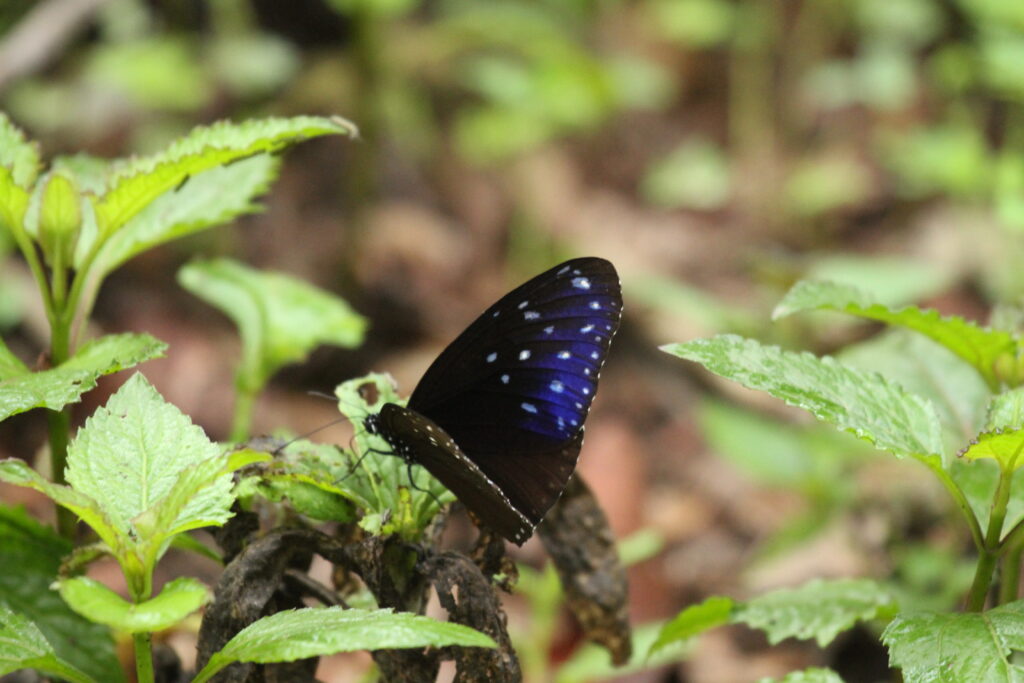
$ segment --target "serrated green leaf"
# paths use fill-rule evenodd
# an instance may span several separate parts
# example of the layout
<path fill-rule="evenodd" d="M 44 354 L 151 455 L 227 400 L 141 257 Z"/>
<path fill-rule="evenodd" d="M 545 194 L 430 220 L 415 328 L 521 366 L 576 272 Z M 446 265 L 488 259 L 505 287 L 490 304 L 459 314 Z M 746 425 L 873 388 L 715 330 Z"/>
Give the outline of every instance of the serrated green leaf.
<path fill-rule="evenodd" d="M 258 271 L 226 259 L 210 261 L 189 263 L 179 271 L 179 282 L 187 289 L 231 317 L 240 330 L 243 346 L 242 360 L 238 372 L 238 379 L 251 389 L 258 389 L 283 365 L 301 360 L 320 344 L 332 344 L 352 349 L 362 342 L 366 321 L 339 298 L 284 274 Z"/>
<path fill-rule="evenodd" d="M 930 683 L 938 681 L 973 683 L 1024 681 L 1024 668 L 1009 661 L 1012 652 L 1024 650 L 1024 601 L 1017 601 L 980 613 L 923 613 L 897 616 L 882 633 L 882 640 L 889 649 L 890 664 L 901 669 L 906 683 Z"/>
<path fill-rule="evenodd" d="M 956 452 L 982 428 L 991 392 L 977 371 L 945 347 L 915 332 L 899 329 L 895 329 L 842 349 L 836 358 L 845 364 L 878 373 L 909 391 L 930 400 L 937 409 L 942 427 L 946 452 Z"/>
<path fill-rule="evenodd" d="M 260 210 L 254 198 L 265 192 L 278 172 L 280 163 L 276 156 L 259 155 L 224 166 L 215 167 L 192 177 L 182 185 L 159 196 L 144 208 L 104 243 L 93 266 L 102 277 L 137 254 L 159 245 L 229 221 L 239 216 Z M 81 267 L 97 236 L 91 241 L 82 240 L 76 253 L 75 266 Z"/>
<path fill-rule="evenodd" d="M 834 310 L 912 329 L 938 342 L 962 358 L 978 371 L 990 386 L 998 386 L 996 363 L 1002 357 L 1015 357 L 1019 346 L 1014 337 L 1005 331 L 986 328 L 957 316 L 941 316 L 935 309 L 923 310 L 910 306 L 900 309 L 893 309 L 875 301 L 870 294 L 856 287 L 837 283 L 803 281 L 797 283 L 777 306 L 773 314 L 774 319 L 808 310 Z"/>
<path fill-rule="evenodd" d="M 708 598 L 702 603 L 688 607 L 663 626 L 656 639 L 648 651 L 648 657 L 672 643 L 684 641 L 712 628 L 729 623 L 735 603 L 731 598 L 720 596 L 713 596 Z"/>
<path fill-rule="evenodd" d="M 154 565 L 173 539 L 186 531 L 207 526 L 224 524 L 232 515 L 230 508 L 236 498 L 231 473 L 249 465 L 270 460 L 270 455 L 249 450 L 244 450 L 226 454 L 189 465 L 180 471 L 171 489 L 148 509 L 133 520 L 139 546 L 138 550 L 146 567 Z"/>
<path fill-rule="evenodd" d="M 95 531 L 99 536 L 115 553 L 123 547 L 124 535 L 120 533 L 94 499 L 67 486 L 57 485 L 42 477 L 21 460 L 12 458 L 0 461 L 0 481 L 37 490 L 45 494 L 58 504 L 72 511 Z"/>
<path fill-rule="evenodd" d="M 137 373 L 130 378 L 109 400 L 88 419 L 68 448 L 67 480 L 76 490 L 96 500 L 119 531 L 124 534 L 138 533 L 131 521 L 148 510 L 171 492 L 182 475 L 191 466 L 210 460 L 219 460 L 221 448 L 207 439 L 204 433 L 174 406 L 167 403 L 142 375 Z M 179 519 L 210 508 L 222 509 L 225 520 L 232 500 L 230 476 L 224 475 L 214 484 L 202 489 L 180 514 Z"/>
<path fill-rule="evenodd" d="M 93 683 L 94 679 L 59 658 L 39 628 L 25 617 L 0 604 L 0 676 L 21 669 L 29 668 L 76 683 Z"/>
<path fill-rule="evenodd" d="M 852 433 L 895 455 L 923 458 L 940 457 L 943 452 L 939 422 L 934 406 L 924 398 L 910 393 L 879 375 L 848 367 L 829 357 L 819 358 L 809 353 L 789 352 L 732 335 L 720 336 L 660 347 L 663 351 L 700 363 L 713 372 L 750 388 L 764 391 L 790 404 L 807 410 L 820 419 Z"/>
<path fill-rule="evenodd" d="M 58 582 L 58 589 L 62 597 L 73 610 L 93 622 L 105 624 L 120 631 L 132 633 L 153 632 L 170 628 L 204 605 L 210 597 L 207 587 L 197 580 L 189 577 L 180 577 L 168 582 L 157 596 L 140 603 L 130 603 L 98 581 L 87 577 L 76 577 Z"/>
<path fill-rule="evenodd" d="M 974 460 L 988 458 L 995 460 L 1002 469 L 1012 471 L 1020 468 L 1024 461 L 1022 457 L 1024 450 L 1024 429 L 1007 432 L 986 432 L 981 434 L 967 447 L 961 451 L 960 456 L 968 460 Z"/>
<path fill-rule="evenodd" d="M 274 118 L 247 121 L 239 124 L 223 121 L 208 127 L 198 127 L 157 155 L 134 160 L 119 167 L 109 182 L 110 190 L 98 199 L 96 209 L 101 232 L 108 235 L 119 229 L 157 197 L 178 185 L 188 178 L 210 169 L 261 153 L 273 153 L 298 142 L 326 134 L 355 134 L 355 128 L 343 119 L 305 116 L 286 119 Z"/>
<path fill-rule="evenodd" d="M 41 164 L 37 143 L 27 141 L 23 132 L 15 126 L 8 116 L 0 110 L 0 167 L 7 169 L 10 173 L 12 181 L 19 187 L 29 190 L 36 179 Z"/>
<path fill-rule="evenodd" d="M 201 683 L 229 664 L 236 662 L 266 663 L 288 661 L 342 652 L 365 650 L 455 646 L 496 648 L 494 641 L 484 634 L 463 625 L 439 621 L 418 615 L 379 610 L 346 609 L 331 607 L 282 611 L 258 620 L 234 636 L 197 674 L 193 683 Z"/>
<path fill-rule="evenodd" d="M 44 407 L 59 411 L 67 404 L 77 401 L 81 395 L 95 387 L 98 378 L 162 355 L 167 345 L 146 334 L 123 334 L 107 336 L 84 344 L 71 359 L 55 368 L 34 373 L 20 372 L 17 366 L 0 363 L 0 373 L 11 371 L 11 375 L 0 374 L 0 420 L 34 408 Z"/>
<path fill-rule="evenodd" d="M 826 580 L 816 579 L 796 588 L 773 591 L 736 606 L 732 613 L 732 621 L 765 631 L 771 644 L 775 644 L 787 638 L 809 639 L 814 638 L 819 646 L 825 647 L 840 633 L 859 621 L 866 621 L 887 615 L 895 609 L 894 600 L 889 590 L 874 581 L 866 579 L 848 579 Z"/>
<path fill-rule="evenodd" d="M 21 508 L 0 507 L 0 555 L 3 559 L 3 570 L 0 574 L 0 603 L 29 619 L 42 633 L 57 655 L 98 681 L 118 682 L 124 680 L 123 673 L 115 653 L 113 639 L 108 628 L 88 621 L 75 614 L 50 586 L 56 578 L 62 560 L 73 547 L 52 529 L 37 522 Z"/>
<path fill-rule="evenodd" d="M 832 670 L 814 667 L 801 671 L 793 672 L 780 679 L 762 678 L 757 683 L 843 683 L 842 678 Z"/>

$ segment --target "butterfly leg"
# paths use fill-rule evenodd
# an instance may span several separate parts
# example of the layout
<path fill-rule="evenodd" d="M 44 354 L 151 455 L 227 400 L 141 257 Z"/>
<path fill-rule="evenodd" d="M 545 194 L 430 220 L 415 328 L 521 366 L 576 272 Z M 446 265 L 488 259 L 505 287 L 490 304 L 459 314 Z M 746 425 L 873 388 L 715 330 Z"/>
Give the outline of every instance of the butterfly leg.
<path fill-rule="evenodd" d="M 417 486 L 413 478 L 412 471 L 413 462 L 408 460 L 406 461 L 407 471 L 410 487 L 418 491 L 424 492 L 431 497 L 440 509 L 443 505 L 439 498 L 431 491 L 428 489 L 424 489 Z"/>

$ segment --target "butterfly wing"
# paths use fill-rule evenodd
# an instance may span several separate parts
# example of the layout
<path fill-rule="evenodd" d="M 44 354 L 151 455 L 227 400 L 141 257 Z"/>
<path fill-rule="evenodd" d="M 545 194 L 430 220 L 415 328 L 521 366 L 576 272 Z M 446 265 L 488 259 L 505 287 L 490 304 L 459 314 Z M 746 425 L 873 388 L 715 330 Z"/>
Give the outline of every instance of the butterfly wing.
<path fill-rule="evenodd" d="M 582 441 L 583 425 L 596 391 L 599 374 L 621 315 L 622 301 L 618 276 L 612 264 L 600 258 L 573 259 L 542 273 L 501 298 L 468 327 L 431 365 L 411 396 L 407 407 L 437 423 L 461 448 L 462 452 L 505 494 L 515 508 L 535 526 L 560 495 L 574 469 Z"/>
<path fill-rule="evenodd" d="M 410 409 L 390 403 L 384 405 L 379 416 L 379 429 L 396 453 L 425 467 L 486 524 L 496 532 L 520 545 L 529 538 L 535 525 L 516 509 L 506 495 L 473 461 L 464 454 L 455 441 L 430 419 Z"/>

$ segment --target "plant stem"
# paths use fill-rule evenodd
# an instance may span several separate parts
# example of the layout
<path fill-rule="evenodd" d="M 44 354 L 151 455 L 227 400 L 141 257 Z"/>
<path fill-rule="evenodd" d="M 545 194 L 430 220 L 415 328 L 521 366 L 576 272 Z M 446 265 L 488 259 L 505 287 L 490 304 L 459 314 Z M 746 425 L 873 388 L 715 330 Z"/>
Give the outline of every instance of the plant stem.
<path fill-rule="evenodd" d="M 245 386 L 249 383 L 236 382 L 236 398 L 230 440 L 235 443 L 241 443 L 248 439 L 251 433 L 252 417 L 257 392 Z"/>
<path fill-rule="evenodd" d="M 151 646 L 151 633 L 133 633 L 133 639 L 136 661 L 137 683 L 152 683 L 154 680 L 154 671 Z"/>
<path fill-rule="evenodd" d="M 1000 589 L 998 599 L 1000 605 L 1015 601 L 1018 597 L 1022 556 L 1024 552 L 1024 543 L 1019 542 L 1008 545 L 1002 563 Z"/>
<path fill-rule="evenodd" d="M 966 610 L 974 612 L 983 611 L 992 580 L 996 562 L 1002 551 L 1000 539 L 1010 493 L 1013 469 L 1001 466 L 999 479 L 992 505 L 988 528 L 986 533 L 984 547 L 979 556 L 974 579 L 967 599 Z"/>
<path fill-rule="evenodd" d="M 964 516 L 968 524 L 974 544 L 979 553 L 985 552 L 985 543 L 979 522 L 964 493 L 950 475 L 943 467 L 941 461 L 938 457 L 919 456 L 917 459 L 930 469 L 939 479 L 954 499 Z"/>
<path fill-rule="evenodd" d="M 65 472 L 67 461 L 67 452 L 70 430 L 70 406 L 65 406 L 61 411 L 49 411 L 48 424 L 51 472 L 56 484 L 66 484 Z M 70 353 L 69 326 L 65 315 L 58 310 L 51 318 L 51 338 L 50 359 L 52 366 L 58 366 L 69 358 Z M 65 538 L 73 541 L 76 522 L 76 517 L 69 509 L 57 507 L 57 526 L 59 534 Z"/>

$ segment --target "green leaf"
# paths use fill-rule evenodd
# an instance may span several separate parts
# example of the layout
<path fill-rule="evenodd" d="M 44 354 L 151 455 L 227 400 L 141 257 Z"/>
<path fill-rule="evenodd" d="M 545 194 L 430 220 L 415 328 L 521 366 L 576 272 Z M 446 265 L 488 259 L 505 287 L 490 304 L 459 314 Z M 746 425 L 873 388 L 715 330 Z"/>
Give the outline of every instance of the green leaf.
<path fill-rule="evenodd" d="M 28 207 L 30 196 L 26 190 L 16 184 L 10 170 L 0 166 L 0 227 L 5 226 L 15 236 L 24 233 L 24 218 Z"/>
<path fill-rule="evenodd" d="M 8 170 L 12 181 L 17 186 L 26 190 L 31 189 L 37 177 L 41 164 L 38 146 L 36 142 L 28 142 L 23 132 L 15 126 L 8 116 L 0 110 L 0 166 Z"/>
<path fill-rule="evenodd" d="M 96 380 L 100 377 L 163 355 L 165 344 L 148 335 L 124 334 L 103 337 L 86 343 L 68 361 L 53 369 L 30 373 L 24 366 L 0 361 L 0 420 L 33 408 L 44 407 L 54 410 L 59 410 L 96 386 Z"/>
<path fill-rule="evenodd" d="M 25 235 L 23 222 L 30 198 L 30 192 L 39 172 L 40 162 L 37 144 L 27 142 L 22 131 L 16 127 L 4 113 L 0 111 L 0 231 L 5 226 L 15 235 Z"/>
<path fill-rule="evenodd" d="M 882 633 L 882 640 L 889 649 L 890 664 L 901 669 L 906 683 L 922 683 L 936 681 L 965 682 L 1024 681 L 1024 667 L 1008 661 L 1014 652 L 1024 650 L 1024 601 L 1017 601 L 980 613 L 923 613 L 897 616 Z"/>
<path fill-rule="evenodd" d="M 253 198 L 264 193 L 279 171 L 278 157 L 259 155 L 224 166 L 215 167 L 192 177 L 180 186 L 159 196 L 144 208 L 104 243 L 96 259 L 95 267 L 99 275 L 105 275 L 134 256 L 153 247 L 231 220 L 241 215 L 255 212 L 260 208 Z M 93 240 L 83 240 L 76 254 L 75 266 L 80 268 L 98 236 L 93 234 Z"/>
<path fill-rule="evenodd" d="M 976 370 L 943 346 L 919 334 L 904 329 L 895 329 L 842 349 L 836 356 L 841 362 L 865 370 L 877 372 L 910 392 L 928 399 L 937 409 L 943 431 L 944 452 L 956 452 L 982 428 L 991 392 Z"/>
<path fill-rule="evenodd" d="M 793 672 L 780 679 L 762 678 L 757 683 L 791 683 L 843 683 L 842 678 L 832 670 L 828 669 L 814 667 L 801 671 Z"/>
<path fill-rule="evenodd" d="M 66 267 L 70 264 L 71 258 L 82 222 L 81 197 L 71 178 L 57 173 L 47 175 L 41 194 L 41 202 L 39 212 L 38 237 L 48 264 Z"/>
<path fill-rule="evenodd" d="M 56 578 L 63 557 L 71 552 L 72 546 L 51 528 L 40 524 L 22 509 L 0 506 L 0 555 L 3 559 L 3 570 L 0 574 L 0 603 L 31 621 L 42 633 L 57 655 L 96 680 L 114 683 L 125 680 L 115 652 L 113 639 L 107 627 L 87 621 L 72 611 L 50 586 Z"/>
<path fill-rule="evenodd" d="M 236 635 L 218 652 L 196 676 L 193 683 L 209 680 L 215 673 L 234 662 L 268 663 L 295 660 L 341 652 L 364 650 L 458 646 L 492 648 L 496 646 L 491 638 L 464 625 L 438 621 L 419 615 L 379 610 L 346 609 L 331 607 L 282 611 L 254 622 Z"/>
<path fill-rule="evenodd" d="M 708 598 L 703 602 L 686 608 L 670 621 L 664 625 L 648 652 L 649 657 L 673 642 L 684 641 L 712 628 L 729 623 L 735 603 L 732 599 L 720 596 L 713 596 Z"/>
<path fill-rule="evenodd" d="M 794 286 L 775 309 L 772 318 L 777 319 L 800 311 L 813 310 L 834 310 L 915 330 L 948 348 L 978 370 L 990 386 L 998 386 L 997 363 L 1001 357 L 1015 358 L 1019 343 L 1006 331 L 986 328 L 956 316 L 942 316 L 935 310 L 923 310 L 910 306 L 900 309 L 893 309 L 875 301 L 869 293 L 853 286 L 828 282 L 801 281 Z"/>
<path fill-rule="evenodd" d="M 814 638 L 819 646 L 826 647 L 838 633 L 847 629 L 857 622 L 887 617 L 896 607 L 890 591 L 873 581 L 865 579 L 849 579 L 827 580 L 816 579 L 794 589 L 782 589 L 755 598 L 734 608 L 731 620 L 765 631 L 772 645 L 790 637 L 805 639 Z"/>
<path fill-rule="evenodd" d="M 366 324 L 365 319 L 356 313 L 341 299 L 284 274 L 258 271 L 226 259 L 190 263 L 179 271 L 179 282 L 187 289 L 231 317 L 239 328 L 243 345 L 242 361 L 238 370 L 238 379 L 252 391 L 261 388 L 272 374 L 285 364 L 303 360 L 317 345 L 330 344 L 351 348 L 361 344 Z"/>
<path fill-rule="evenodd" d="M 1024 427 L 1024 387 L 1004 392 L 994 397 L 991 402 L 985 427 L 986 431 L 1013 430 Z"/>
<path fill-rule="evenodd" d="M 190 465 L 180 472 L 170 491 L 134 520 L 139 553 L 143 559 L 144 566 L 153 566 L 174 538 L 187 531 L 207 526 L 223 524 L 232 515 L 230 508 L 234 501 L 236 493 L 232 485 L 231 473 L 252 464 L 271 460 L 271 455 L 248 450 L 242 450 L 212 458 Z"/>
<path fill-rule="evenodd" d="M 902 257 L 826 252 L 814 258 L 804 274 L 805 280 L 838 282 L 860 287 L 869 287 L 876 301 L 888 305 L 905 304 L 940 294 L 955 282 L 956 275 L 952 270 L 936 263 Z"/>
<path fill-rule="evenodd" d="M 1024 422 L 1024 387 L 1002 393 L 994 397 L 991 403 L 985 431 L 980 434 L 965 448 L 959 454 L 968 460 L 987 458 L 994 459 L 1003 470 L 1017 470 L 1023 463 L 1022 453 L 1024 447 Z"/>
<path fill-rule="evenodd" d="M 663 626 L 649 651 L 650 656 L 668 645 L 689 639 L 712 628 L 729 623 L 739 623 L 765 631 L 771 645 L 791 637 L 802 639 L 815 638 L 819 646 L 826 647 L 839 632 L 846 630 L 858 621 L 887 617 L 895 610 L 895 602 L 889 591 L 876 582 L 865 579 L 844 579 L 825 581 L 818 578 L 797 588 L 773 591 L 743 603 L 721 596 L 713 596 L 684 610 Z"/>
<path fill-rule="evenodd" d="M 153 507 L 172 492 L 192 465 L 202 464 L 206 467 L 201 474 L 217 477 L 213 482 L 188 476 L 187 490 L 196 494 L 173 522 L 171 533 L 188 528 L 197 519 L 223 523 L 230 515 L 229 509 L 233 500 L 230 474 L 221 474 L 221 447 L 207 439 L 203 431 L 172 405 L 168 404 L 141 374 L 135 374 L 99 409 L 88 419 L 68 448 L 67 480 L 76 490 L 98 501 L 117 529 L 124 534 L 140 533 L 131 521 Z"/>
<path fill-rule="evenodd" d="M 0 603 L 0 676 L 21 669 L 30 668 L 55 677 L 65 679 L 74 683 L 92 683 L 94 679 L 58 657 L 52 647 L 38 627 L 24 616 L 14 612 L 4 605 Z"/>
<path fill-rule="evenodd" d="M 341 118 L 305 117 L 273 118 L 247 121 L 239 124 L 223 121 L 208 127 L 199 127 L 158 154 L 134 160 L 118 168 L 110 182 L 110 190 L 96 201 L 97 218 L 103 234 L 109 234 L 119 229 L 161 194 L 176 187 L 188 178 L 207 170 L 261 153 L 274 153 L 301 141 L 327 134 L 355 135 L 355 128 Z"/>
<path fill-rule="evenodd" d="M 387 374 L 372 373 L 364 377 L 347 381 L 338 386 L 335 392 L 339 400 L 339 409 L 349 420 L 355 431 L 356 453 L 343 452 L 351 460 L 344 465 L 346 474 L 343 486 L 368 504 L 367 510 L 381 519 L 389 520 L 386 527 L 377 531 L 388 533 L 398 533 L 408 538 L 419 534 L 439 510 L 439 506 L 454 500 L 454 496 L 422 466 L 412 467 L 413 482 L 409 481 L 409 469 L 403 460 L 390 455 L 390 446 L 379 436 L 367 433 L 362 423 L 366 416 L 380 411 L 384 403 L 405 404 L 405 400 L 397 395 L 393 379 Z M 373 404 L 367 403 L 363 397 L 363 390 L 377 398 Z M 363 519 L 362 525 L 369 531 L 372 520 Z M 351 469 L 358 461 L 359 467 Z"/>
<path fill-rule="evenodd" d="M 58 586 L 61 596 L 74 611 L 94 622 L 105 624 L 117 630 L 131 633 L 154 632 L 170 628 L 201 607 L 209 600 L 209 591 L 200 581 L 189 577 L 180 577 L 169 582 L 157 596 L 140 603 L 130 603 L 98 581 L 84 576 L 59 581 Z"/>
<path fill-rule="evenodd" d="M 934 406 L 927 400 L 910 393 L 879 375 L 848 367 L 829 357 L 820 358 L 808 353 L 789 352 L 731 335 L 722 335 L 717 337 L 661 347 L 663 351 L 703 364 L 708 370 L 753 389 L 763 390 L 787 403 L 807 410 L 820 419 L 852 433 L 899 457 L 908 456 L 921 458 L 942 457 L 941 431 Z"/>
<path fill-rule="evenodd" d="M 37 490 L 45 494 L 58 504 L 72 511 L 91 527 L 116 554 L 123 546 L 124 537 L 112 523 L 96 500 L 69 487 L 55 484 L 42 477 L 21 460 L 11 458 L 0 461 L 0 481 Z"/>
<path fill-rule="evenodd" d="M 1024 430 L 1015 430 L 1007 432 L 986 432 L 981 434 L 967 447 L 961 451 L 960 455 L 968 460 L 975 460 L 985 458 L 991 458 L 998 462 L 1001 468 L 1005 470 L 1013 471 L 1021 467 L 1024 462 L 1022 455 L 1024 451 Z"/>

